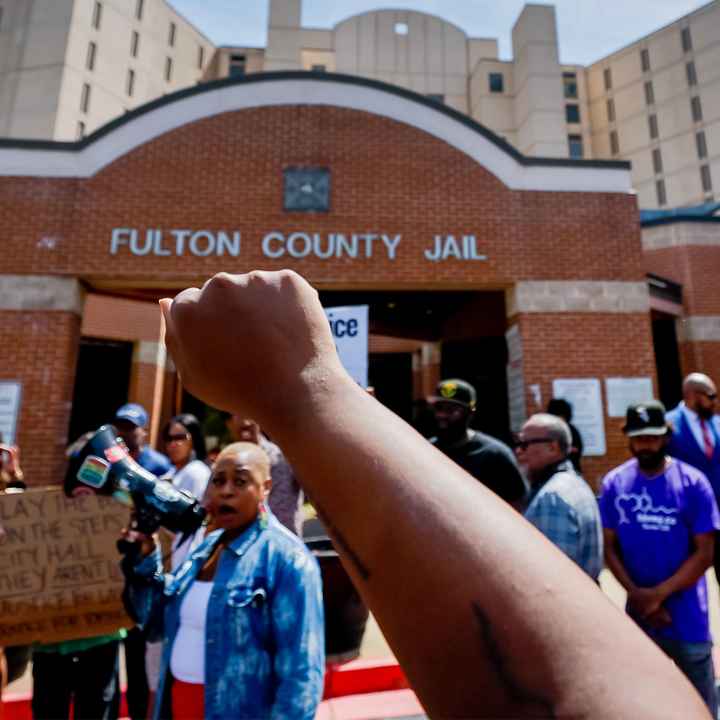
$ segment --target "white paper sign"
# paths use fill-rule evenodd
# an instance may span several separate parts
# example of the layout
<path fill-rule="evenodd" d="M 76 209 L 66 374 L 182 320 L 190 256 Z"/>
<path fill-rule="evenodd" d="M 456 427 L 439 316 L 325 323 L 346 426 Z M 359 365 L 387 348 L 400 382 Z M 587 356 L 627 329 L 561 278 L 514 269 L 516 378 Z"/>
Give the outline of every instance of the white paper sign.
<path fill-rule="evenodd" d="M 340 360 L 347 371 L 356 382 L 365 389 L 368 385 L 368 305 L 328 308 L 324 309 L 329 322 Z"/>
<path fill-rule="evenodd" d="M 522 341 L 517 324 L 507 330 L 505 337 L 508 349 L 508 363 L 506 369 L 510 427 L 513 432 L 519 432 L 527 417 L 524 378 Z"/>
<path fill-rule="evenodd" d="M 605 382 L 609 417 L 625 417 L 628 406 L 650 401 L 654 399 L 652 381 L 650 377 L 639 377 L 635 378 L 608 378 Z"/>
<path fill-rule="evenodd" d="M 600 381 L 594 378 L 587 379 L 557 379 L 553 381 L 553 397 L 565 399 L 572 405 L 573 413 L 572 422 L 577 428 L 583 440 L 583 454 L 589 456 L 601 456 L 606 454 L 606 443 Z"/>
<path fill-rule="evenodd" d="M 21 383 L 16 381 L 0 381 L 0 435 L 4 444 L 15 444 L 16 438 L 17 420 L 19 412 L 21 397 Z"/>

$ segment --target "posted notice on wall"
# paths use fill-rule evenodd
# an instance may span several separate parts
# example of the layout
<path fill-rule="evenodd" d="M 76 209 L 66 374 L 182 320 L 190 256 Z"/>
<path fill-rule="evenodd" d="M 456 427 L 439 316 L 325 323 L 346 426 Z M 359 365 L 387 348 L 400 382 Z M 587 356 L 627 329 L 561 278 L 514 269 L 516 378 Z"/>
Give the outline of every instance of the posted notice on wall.
<path fill-rule="evenodd" d="M 325 308 L 325 312 L 329 322 L 340 360 L 347 371 L 356 382 L 364 388 L 368 387 L 368 345 L 369 323 L 369 308 L 366 304 L 362 306 L 353 306 Z"/>
<path fill-rule="evenodd" d="M 505 334 L 508 351 L 508 363 L 506 367 L 506 376 L 508 392 L 509 415 L 510 427 L 513 432 L 519 432 L 527 418 L 523 364 L 523 355 L 522 340 L 517 325 L 512 325 Z"/>
<path fill-rule="evenodd" d="M 636 378 L 607 378 L 605 382 L 609 417 L 625 417 L 628 406 L 651 401 L 654 397 L 652 381 L 650 377 L 638 377 Z"/>
<path fill-rule="evenodd" d="M 577 428 L 583 440 L 583 454 L 587 456 L 601 456 L 607 454 L 600 380 L 595 378 L 588 379 L 553 379 L 553 397 L 565 399 L 572 405 L 573 413 L 572 422 Z"/>
<path fill-rule="evenodd" d="M 16 381 L 0 381 L 0 442 L 12 445 L 16 443 L 17 421 L 20 407 L 21 397 L 21 383 Z"/>
<path fill-rule="evenodd" d="M 0 542 L 0 646 L 38 642 L 47 643 L 106 634 L 134 625 L 123 609 L 121 598 L 123 579 L 119 566 L 120 557 L 116 545 L 121 530 L 129 520 L 128 509 L 111 498 L 88 495 L 73 499 L 67 498 L 61 488 L 52 487 L 0 495 L 0 522 L 3 532 Z"/>

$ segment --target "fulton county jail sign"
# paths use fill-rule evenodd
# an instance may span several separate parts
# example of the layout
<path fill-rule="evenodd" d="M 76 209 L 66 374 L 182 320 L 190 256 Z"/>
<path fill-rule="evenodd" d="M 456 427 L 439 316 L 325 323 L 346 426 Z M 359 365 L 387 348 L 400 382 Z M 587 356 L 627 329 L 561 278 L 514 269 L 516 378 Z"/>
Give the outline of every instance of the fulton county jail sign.
<path fill-rule="evenodd" d="M 378 232 L 358 233 L 279 232 L 271 231 L 250 240 L 269 259 L 291 258 L 295 259 L 314 258 L 325 260 L 345 258 L 368 260 L 379 256 L 393 261 L 402 256 L 402 235 Z M 221 231 L 183 229 L 154 229 L 114 228 L 111 233 L 110 255 L 120 255 L 126 253 L 136 256 L 169 257 L 173 256 L 216 257 L 241 257 L 244 239 L 241 230 Z M 437 234 L 429 237 L 422 250 L 425 260 L 433 262 L 450 260 L 475 261 L 486 261 L 488 256 L 479 252 L 476 236 L 471 234 Z"/>

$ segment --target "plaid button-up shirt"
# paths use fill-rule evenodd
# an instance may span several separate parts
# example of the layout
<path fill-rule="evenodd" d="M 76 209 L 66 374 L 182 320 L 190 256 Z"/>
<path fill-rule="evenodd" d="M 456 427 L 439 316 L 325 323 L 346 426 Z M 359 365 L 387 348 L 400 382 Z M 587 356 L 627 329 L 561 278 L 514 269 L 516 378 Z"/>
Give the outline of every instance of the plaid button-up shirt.
<path fill-rule="evenodd" d="M 570 463 L 566 462 L 556 466 L 555 470 L 546 481 L 540 483 L 533 488 L 525 514 L 526 519 L 530 522 L 553 543 L 596 581 L 603 566 L 602 527 L 597 500 L 588 484 L 581 477 L 575 473 Z"/>

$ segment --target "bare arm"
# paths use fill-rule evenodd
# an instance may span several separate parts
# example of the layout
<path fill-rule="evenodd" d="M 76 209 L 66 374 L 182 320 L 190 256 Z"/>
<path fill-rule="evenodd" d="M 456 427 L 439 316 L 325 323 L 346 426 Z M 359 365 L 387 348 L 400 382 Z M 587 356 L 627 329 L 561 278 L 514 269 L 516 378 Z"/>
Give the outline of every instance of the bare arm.
<path fill-rule="evenodd" d="M 607 528 L 603 528 L 604 552 L 606 566 L 608 567 L 616 578 L 629 594 L 635 592 L 636 587 L 626 570 L 620 555 L 618 546 L 617 535 L 615 531 Z"/>
<path fill-rule="evenodd" d="M 695 547 L 693 552 L 678 569 L 673 575 L 658 585 L 656 589 L 665 601 L 672 594 L 692 587 L 713 564 L 715 532 L 710 532 L 692 536 Z"/>
<path fill-rule="evenodd" d="M 293 272 L 217 276 L 200 290 L 186 291 L 163 307 L 168 325 L 168 344 L 188 390 L 215 406 L 255 416 L 281 444 L 304 486 L 328 524 L 348 571 L 378 620 L 424 706 L 432 717 L 707 717 L 701 703 L 682 676 L 623 614 L 618 612 L 590 580 L 519 515 L 425 441 L 415 431 L 357 386 L 340 366 L 317 294 Z M 612 678 L 613 693 L 607 693 L 608 678 Z"/>

